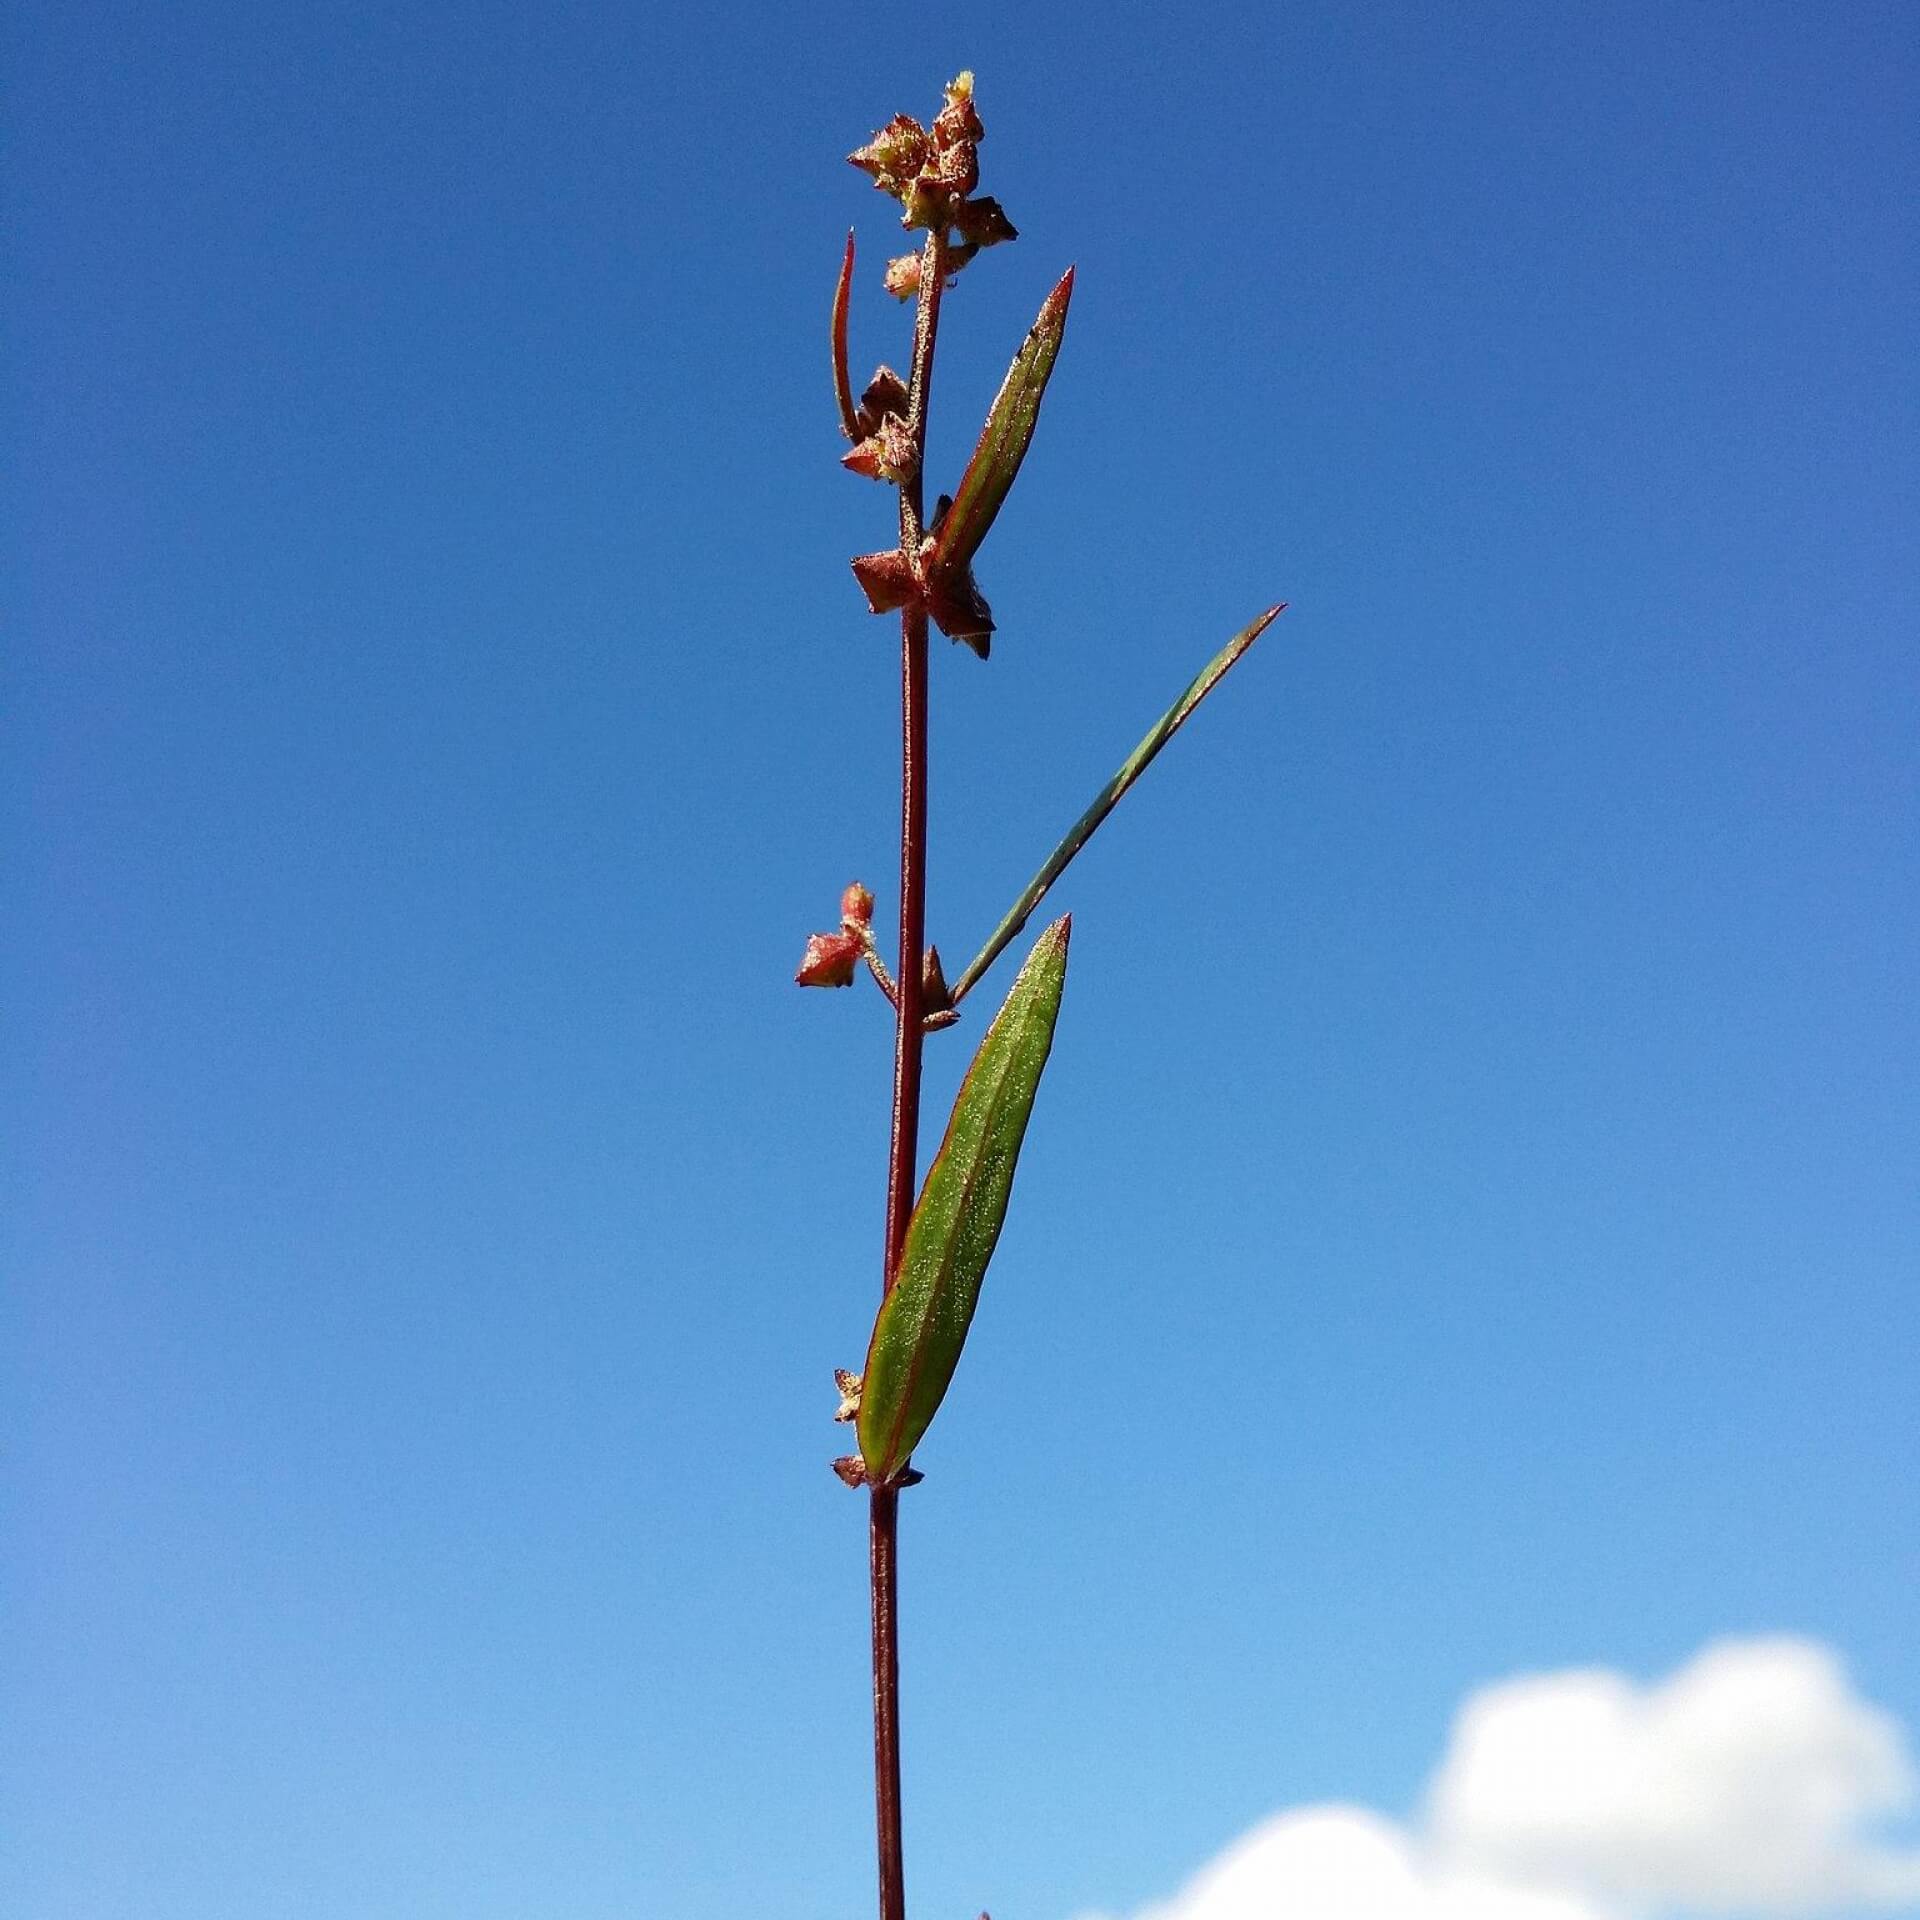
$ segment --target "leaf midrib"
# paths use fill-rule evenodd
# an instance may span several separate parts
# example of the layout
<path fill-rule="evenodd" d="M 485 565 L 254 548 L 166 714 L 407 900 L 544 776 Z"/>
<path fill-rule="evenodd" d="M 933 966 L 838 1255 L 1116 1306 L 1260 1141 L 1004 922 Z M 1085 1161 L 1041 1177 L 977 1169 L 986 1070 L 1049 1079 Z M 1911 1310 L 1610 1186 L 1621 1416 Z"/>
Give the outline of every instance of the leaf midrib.
<path fill-rule="evenodd" d="M 883 1456 L 882 1478 L 898 1464 L 892 1459 L 909 1417 L 923 1365 L 931 1327 L 930 1305 L 951 1273 L 960 1245 L 959 1227 L 968 1204 L 988 1164 L 990 1156 L 977 1145 L 973 1164 L 963 1177 L 953 1216 L 955 1228 L 930 1282 L 922 1306 L 907 1373 Z M 992 1135 L 1017 1058 L 1017 1035 L 1010 1037 L 1006 1055 L 988 1099 L 985 1120 L 979 1137 L 982 1144 Z M 928 1175 L 926 1190 L 930 1191 L 948 1150 L 945 1143 Z M 1022 1027 L 1031 1013 L 1023 1009 Z M 957 1104 L 965 1099 L 964 1083 Z"/>

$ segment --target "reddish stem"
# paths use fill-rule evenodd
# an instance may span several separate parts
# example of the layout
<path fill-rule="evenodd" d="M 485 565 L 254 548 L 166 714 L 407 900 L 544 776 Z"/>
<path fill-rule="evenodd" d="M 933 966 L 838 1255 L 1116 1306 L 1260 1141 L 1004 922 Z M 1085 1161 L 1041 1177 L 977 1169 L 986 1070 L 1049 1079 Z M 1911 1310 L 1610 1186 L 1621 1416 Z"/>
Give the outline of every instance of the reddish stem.
<path fill-rule="evenodd" d="M 897 1489 L 875 1489 L 871 1496 L 870 1551 L 877 1854 L 881 1920 L 905 1920 L 902 1826 L 897 1615 Z"/>
<path fill-rule="evenodd" d="M 925 610 L 915 605 L 902 613 L 902 779 L 900 944 L 895 982 L 896 1033 L 883 1295 L 891 1289 L 902 1252 L 914 1197 L 923 1041 L 928 728 L 928 620 Z"/>
<path fill-rule="evenodd" d="M 913 606 L 902 613 L 902 790 L 900 939 L 883 1294 L 891 1290 L 906 1237 L 915 1180 L 923 1044 L 928 726 L 928 622 L 924 608 Z M 880 1920 L 905 1920 L 901 1799 L 897 1609 L 897 1488 L 879 1488 L 871 1495 L 870 1540 L 876 1818 Z M 926 415 L 945 266 L 944 235 L 932 232 L 923 251 L 908 414 L 916 455 L 911 475 L 900 487 L 901 552 L 911 559 L 921 539 Z"/>

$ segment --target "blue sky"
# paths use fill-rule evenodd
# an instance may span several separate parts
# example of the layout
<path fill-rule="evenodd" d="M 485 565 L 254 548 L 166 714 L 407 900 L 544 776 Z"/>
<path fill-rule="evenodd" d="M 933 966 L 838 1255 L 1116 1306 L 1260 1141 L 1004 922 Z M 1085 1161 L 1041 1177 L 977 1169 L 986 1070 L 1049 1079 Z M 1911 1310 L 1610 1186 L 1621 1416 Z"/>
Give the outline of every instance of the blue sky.
<path fill-rule="evenodd" d="M 887 496 L 839 473 L 823 328 L 841 235 L 860 228 L 855 367 L 905 359 L 905 324 L 874 278 L 897 233 L 843 153 L 966 65 L 978 70 L 986 178 L 1023 235 L 967 272 L 944 333 L 931 460 L 957 470 L 1007 358 L 1061 268 L 1080 269 L 1070 330 L 1033 457 L 979 567 L 1001 624 L 992 662 L 936 655 L 931 930 L 960 956 L 1184 678 L 1267 601 L 1291 609 L 1072 870 L 1073 976 L 1005 1240 L 904 1526 L 910 1894 L 923 1914 L 1136 1912 L 1276 1809 L 1339 1799 L 1409 1818 L 1463 1697 L 1508 1674 L 1599 1665 L 1651 1684 L 1719 1637 L 1788 1634 L 1833 1650 L 1863 1697 L 1918 1728 L 1915 726 L 1914 36 L 1899 6 L 968 8 L 956 26 L 792 9 L 221 4 L 24 6 L 10 22 L 14 282 L 7 781 L 20 887 L 5 980 L 16 1202 L 6 1224 L 7 1912 L 28 1920 L 838 1919 L 870 1900 L 861 1506 L 828 1475 L 832 1366 L 858 1364 L 877 1286 L 887 1035 L 876 996 L 795 993 L 799 946 L 856 876 L 893 908 L 894 667 L 844 562 L 887 538 Z M 969 1044 L 950 1037 L 929 1066 L 937 1117 Z"/>

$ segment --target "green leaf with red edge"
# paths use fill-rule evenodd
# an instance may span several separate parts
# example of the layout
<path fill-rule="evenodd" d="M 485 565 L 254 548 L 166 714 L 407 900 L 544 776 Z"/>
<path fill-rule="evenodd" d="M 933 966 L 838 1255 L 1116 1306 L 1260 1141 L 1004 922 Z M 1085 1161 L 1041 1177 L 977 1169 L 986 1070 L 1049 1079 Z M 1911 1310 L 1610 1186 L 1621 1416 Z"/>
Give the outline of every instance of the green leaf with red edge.
<path fill-rule="evenodd" d="M 908 1228 L 902 1259 L 874 1326 L 861 1391 L 857 1434 L 870 1485 L 897 1483 L 941 1403 L 960 1359 L 985 1273 L 1006 1215 L 1017 1160 L 1054 1034 L 1065 978 L 1071 918 L 1062 918 L 1042 933 L 979 1047 L 956 1099 L 945 1138 L 927 1175 Z"/>
<path fill-rule="evenodd" d="M 1186 688 L 1153 726 L 1068 831 L 953 985 L 951 999 L 957 1005 L 1019 933 L 1045 894 L 1175 732 L 1284 609 L 1283 603 L 1268 609 L 1230 641 Z"/>
<path fill-rule="evenodd" d="M 1070 268 L 1048 297 L 993 402 L 980 437 L 949 508 L 939 526 L 927 570 L 930 582 L 961 578 L 995 520 L 1029 448 L 1063 335 L 1075 274 Z"/>

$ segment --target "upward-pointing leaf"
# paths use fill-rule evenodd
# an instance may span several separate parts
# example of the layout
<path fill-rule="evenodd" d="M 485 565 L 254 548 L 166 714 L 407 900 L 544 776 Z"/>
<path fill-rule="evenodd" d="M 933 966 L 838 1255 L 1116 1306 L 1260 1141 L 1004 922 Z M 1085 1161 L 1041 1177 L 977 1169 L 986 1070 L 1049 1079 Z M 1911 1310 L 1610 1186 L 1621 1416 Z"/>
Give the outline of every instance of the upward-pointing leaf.
<path fill-rule="evenodd" d="M 1048 297 L 993 402 L 980 437 L 951 504 L 939 526 L 927 573 L 936 594 L 942 582 L 960 583 L 1007 496 L 1031 443 L 1041 403 L 1061 344 L 1075 275 L 1070 267 Z"/>
<path fill-rule="evenodd" d="M 855 258 L 855 237 L 849 230 L 832 305 L 830 327 L 832 360 L 836 397 L 843 432 L 848 441 L 858 441 L 861 437 L 856 420 L 848 366 L 847 325 L 850 290 Z"/>
<path fill-rule="evenodd" d="M 952 987 L 951 1003 L 959 1003 L 1021 930 L 1041 899 L 1158 753 L 1245 652 L 1285 608 L 1283 602 L 1265 611 L 1231 640 L 1195 678 L 1154 725 L 1068 831 Z"/>
<path fill-rule="evenodd" d="M 1049 295 L 1012 364 L 991 407 L 979 441 L 960 482 L 938 538 L 938 555 L 941 566 L 969 564 L 1008 494 L 1030 444 L 1063 336 L 1074 283 L 1074 270 L 1070 267 Z"/>
<path fill-rule="evenodd" d="M 1065 979 L 1070 918 L 1052 924 L 1037 942 L 981 1043 L 956 1099 L 944 1141 L 927 1175 L 910 1223 L 899 1268 L 875 1324 L 866 1363 L 858 1420 L 861 1453 L 871 1485 L 889 1485 L 902 1472 L 935 1415 L 958 1364 L 984 1276 L 1006 1214 L 1015 1166 L 1052 1040 Z"/>

